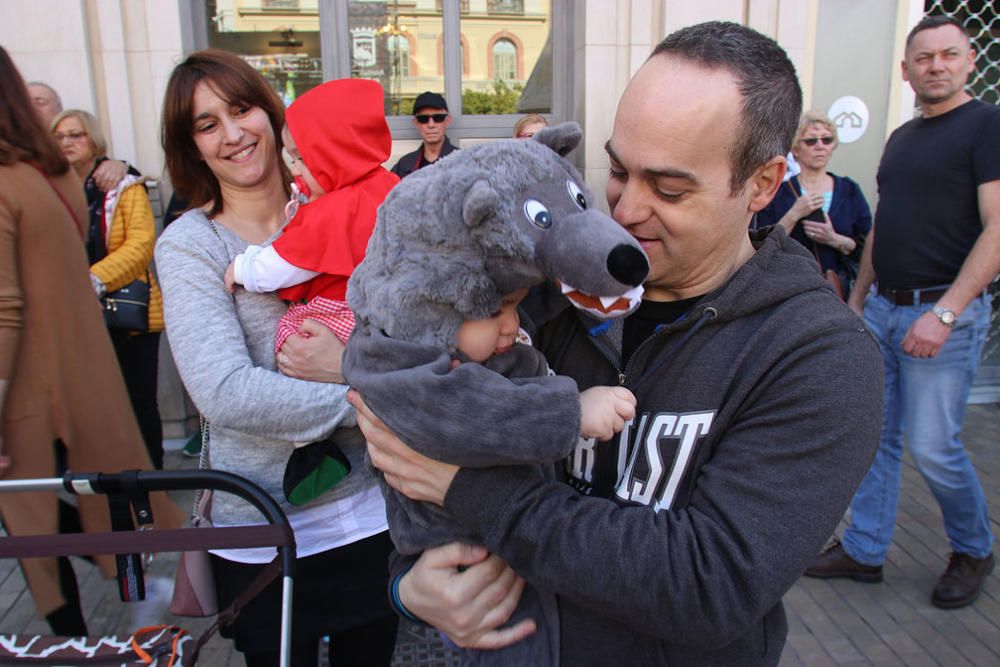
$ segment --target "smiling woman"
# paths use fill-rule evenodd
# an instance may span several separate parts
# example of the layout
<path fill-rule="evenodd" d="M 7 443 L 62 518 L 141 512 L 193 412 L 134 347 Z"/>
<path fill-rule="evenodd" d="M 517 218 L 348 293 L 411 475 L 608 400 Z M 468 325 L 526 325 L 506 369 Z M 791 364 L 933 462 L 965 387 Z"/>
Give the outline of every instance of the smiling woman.
<path fill-rule="evenodd" d="M 386 600 L 388 541 L 383 500 L 364 462 L 364 443 L 343 385 L 332 383 L 339 377 L 342 343 L 324 326 L 308 339 L 293 335 L 280 351 L 302 373 L 295 377 L 277 372 L 274 352 L 275 328 L 287 307 L 274 293 L 228 292 L 223 278 L 228 265 L 251 244 L 268 245 L 284 227 L 289 176 L 280 159 L 284 108 L 265 80 L 242 59 L 226 52 L 210 50 L 193 53 L 173 71 L 165 95 L 162 138 L 166 162 L 174 187 L 195 207 L 169 226 L 156 246 L 156 258 L 163 287 L 168 338 L 182 381 L 209 426 L 210 467 L 230 471 L 256 482 L 281 503 L 295 531 L 298 553 L 293 610 L 292 665 L 316 665 L 319 639 L 327 634 L 339 649 L 333 664 L 390 664 L 397 622 Z M 334 432 L 353 470 L 342 482 L 309 502 L 293 506 L 284 500 L 281 471 L 298 445 L 330 438 Z M 275 582 L 242 611 L 230 634 L 250 667 L 278 664 L 280 589 Z M 273 549 L 213 550 L 213 564 L 222 608 L 242 592 L 273 557 Z M 242 525 L 260 521 L 253 509 L 223 495 L 213 498 L 212 519 L 216 525 Z M 297 340 L 299 356 L 288 348 Z"/>

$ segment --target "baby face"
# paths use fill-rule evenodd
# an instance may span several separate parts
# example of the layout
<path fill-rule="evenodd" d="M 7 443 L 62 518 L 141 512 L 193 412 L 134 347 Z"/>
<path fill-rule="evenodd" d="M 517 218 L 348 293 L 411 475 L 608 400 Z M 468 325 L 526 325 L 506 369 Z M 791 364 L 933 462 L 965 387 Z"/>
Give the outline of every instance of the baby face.
<path fill-rule="evenodd" d="M 457 332 L 457 348 L 472 361 L 482 363 L 494 355 L 508 351 L 514 345 L 519 329 L 519 317 L 516 308 L 526 295 L 528 290 L 524 288 L 508 295 L 503 299 L 499 310 L 487 319 L 465 321 Z"/>
<path fill-rule="evenodd" d="M 292 176 L 298 179 L 307 186 L 308 191 L 304 192 L 310 202 L 326 193 L 312 175 L 298 150 L 287 124 L 282 127 L 283 154 Z"/>

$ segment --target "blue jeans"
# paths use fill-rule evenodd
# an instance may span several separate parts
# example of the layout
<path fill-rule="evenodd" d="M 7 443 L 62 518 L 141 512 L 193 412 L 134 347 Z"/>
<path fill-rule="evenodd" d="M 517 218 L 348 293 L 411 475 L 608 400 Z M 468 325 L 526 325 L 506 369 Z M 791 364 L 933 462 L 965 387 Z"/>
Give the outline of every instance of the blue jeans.
<path fill-rule="evenodd" d="M 937 357 L 917 359 L 902 351 L 902 341 L 913 322 L 934 305 L 895 306 L 876 293 L 865 304 L 864 320 L 880 344 L 884 359 L 885 379 L 882 433 L 879 448 L 868 472 L 851 502 L 851 523 L 841 539 L 848 556 L 865 565 L 881 565 L 885 559 L 895 524 L 901 474 L 904 432 L 913 459 L 941 508 L 947 535 L 953 551 L 981 558 L 991 553 L 993 539 L 982 487 L 959 438 L 970 389 L 989 327 L 990 307 L 987 294 L 976 297 L 962 313 Z"/>

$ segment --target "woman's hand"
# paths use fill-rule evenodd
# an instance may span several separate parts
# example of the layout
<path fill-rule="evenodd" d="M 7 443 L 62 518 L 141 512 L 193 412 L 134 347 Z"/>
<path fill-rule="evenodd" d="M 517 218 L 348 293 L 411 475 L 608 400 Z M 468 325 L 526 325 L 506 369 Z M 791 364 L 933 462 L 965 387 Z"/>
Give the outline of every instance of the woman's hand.
<path fill-rule="evenodd" d="M 344 349 L 344 345 L 330 329 L 315 320 L 306 319 L 300 329 L 302 335 L 290 335 L 279 351 L 277 357 L 278 369 L 287 376 L 304 380 L 344 384 L 344 378 L 341 371 L 341 360 Z"/>
<path fill-rule="evenodd" d="M 824 200 L 823 193 L 805 193 L 798 197 L 790 210 L 790 214 L 794 220 L 798 221 L 816 209 L 821 208 L 824 204 Z"/>
<path fill-rule="evenodd" d="M 515 643 L 534 633 L 536 629 L 535 620 L 526 619 L 509 628 L 497 629 L 508 620 L 519 602 L 525 583 L 507 564 L 495 555 L 489 554 L 484 547 L 452 543 L 425 551 L 400 581 L 399 594 L 404 606 L 417 617 L 442 631 L 457 645 L 465 648 L 498 649 Z"/>
<path fill-rule="evenodd" d="M 824 213 L 824 222 L 805 220 L 802 221 L 803 229 L 807 237 L 818 243 L 830 246 L 842 253 L 847 254 L 854 250 L 855 242 L 851 238 L 837 233 L 828 214 Z"/>
<path fill-rule="evenodd" d="M 231 294 L 235 292 L 235 262 L 231 262 L 227 268 L 224 277 L 224 281 L 226 289 Z"/>
<path fill-rule="evenodd" d="M 346 398 L 357 411 L 357 422 L 367 441 L 367 450 L 373 465 L 380 470 L 391 487 L 411 499 L 443 506 L 445 496 L 459 468 L 453 465 L 439 462 L 424 456 L 409 448 L 377 417 L 370 411 L 357 391 L 351 389 Z"/>

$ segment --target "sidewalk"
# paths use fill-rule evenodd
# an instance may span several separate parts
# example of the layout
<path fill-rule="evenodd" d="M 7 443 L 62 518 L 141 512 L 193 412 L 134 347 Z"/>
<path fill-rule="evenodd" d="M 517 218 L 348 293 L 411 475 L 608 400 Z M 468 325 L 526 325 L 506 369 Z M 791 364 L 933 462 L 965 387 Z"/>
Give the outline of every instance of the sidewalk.
<path fill-rule="evenodd" d="M 1000 666 L 1000 569 L 995 571 L 978 601 L 972 607 L 951 611 L 936 610 L 929 602 L 930 591 L 946 565 L 948 548 L 936 503 L 908 458 L 905 463 L 898 523 L 885 571 L 885 583 L 873 585 L 846 581 L 800 580 L 784 598 L 789 618 L 789 637 L 780 667 L 843 665 L 885 665 Z M 970 405 L 963 435 L 988 499 L 995 534 L 1000 535 L 1000 404 Z M 126 605 L 120 603 L 113 583 L 101 580 L 92 565 L 74 558 L 91 634 L 127 632 L 128 616 Z M 47 625 L 37 617 L 19 569 L 13 561 L 0 561 L 0 633 L 46 633 Z M 453 667 L 458 661 L 438 642 L 430 629 L 406 624 L 400 630 L 393 667 Z M 228 642 L 216 636 L 205 648 L 199 663 L 211 667 L 243 667 L 244 663 Z M 173 554 L 156 559 L 151 569 L 154 574 L 172 575 L 177 560 Z M 207 625 L 207 621 L 166 617 L 164 622 L 177 622 L 195 634 Z M 196 463 L 175 451 L 167 453 L 167 467 L 192 467 Z M 190 505 L 189 495 L 177 498 L 184 507 Z"/>

